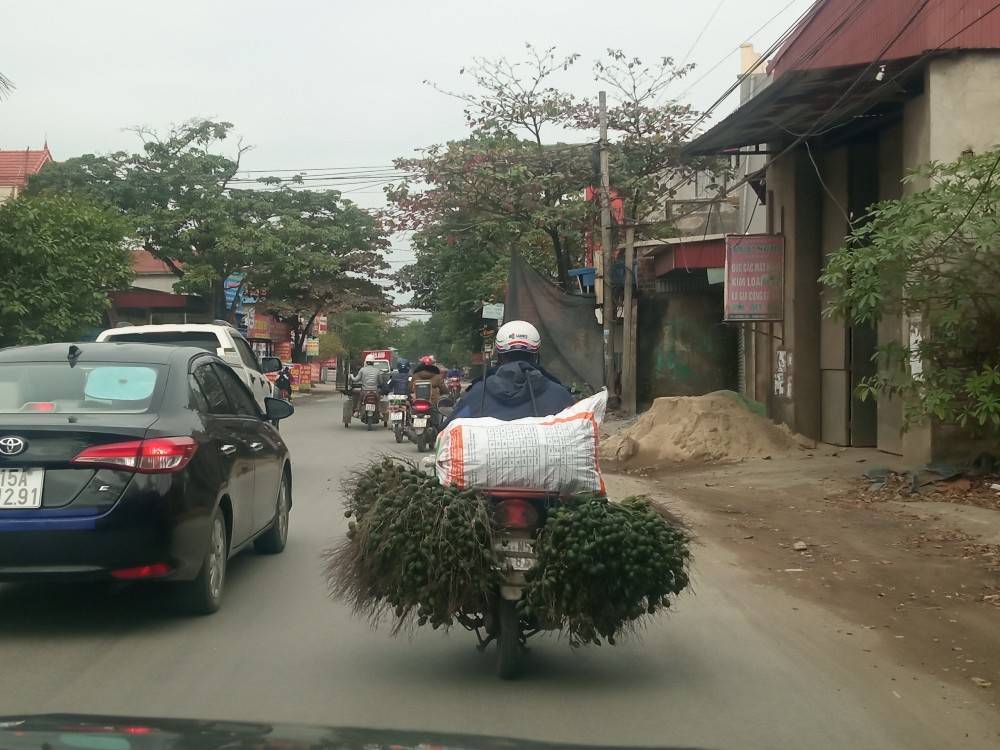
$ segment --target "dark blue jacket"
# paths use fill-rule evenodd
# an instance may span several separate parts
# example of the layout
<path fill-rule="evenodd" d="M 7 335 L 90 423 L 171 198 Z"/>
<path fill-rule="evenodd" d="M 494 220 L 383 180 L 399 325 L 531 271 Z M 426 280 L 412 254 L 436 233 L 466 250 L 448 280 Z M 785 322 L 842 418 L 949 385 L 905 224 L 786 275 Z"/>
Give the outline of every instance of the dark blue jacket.
<path fill-rule="evenodd" d="M 490 370 L 485 380 L 480 380 L 473 383 L 459 401 L 448 421 L 464 417 L 492 417 L 506 421 L 533 416 L 548 416 L 558 413 L 575 402 L 569 391 L 540 368 L 527 362 L 517 361 L 504 364 Z"/>
<path fill-rule="evenodd" d="M 389 383 L 390 393 L 397 395 L 409 395 L 409 384 L 410 372 L 403 373 L 397 370 L 390 372 Z"/>

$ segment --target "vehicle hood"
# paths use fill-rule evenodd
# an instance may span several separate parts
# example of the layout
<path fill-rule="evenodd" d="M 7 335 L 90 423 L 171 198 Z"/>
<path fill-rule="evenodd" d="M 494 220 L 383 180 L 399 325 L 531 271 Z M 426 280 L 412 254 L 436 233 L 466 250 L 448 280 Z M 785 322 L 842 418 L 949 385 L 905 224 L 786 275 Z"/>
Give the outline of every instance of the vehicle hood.
<path fill-rule="evenodd" d="M 7 750 L 47 747 L 57 750 L 210 750 L 217 748 L 256 747 L 268 750 L 379 750 L 438 747 L 442 750 L 558 750 L 591 749 L 597 746 L 540 742 L 516 739 L 432 732 L 391 730 L 187 719 L 148 718 L 69 714 L 0 716 L 0 746 Z"/>

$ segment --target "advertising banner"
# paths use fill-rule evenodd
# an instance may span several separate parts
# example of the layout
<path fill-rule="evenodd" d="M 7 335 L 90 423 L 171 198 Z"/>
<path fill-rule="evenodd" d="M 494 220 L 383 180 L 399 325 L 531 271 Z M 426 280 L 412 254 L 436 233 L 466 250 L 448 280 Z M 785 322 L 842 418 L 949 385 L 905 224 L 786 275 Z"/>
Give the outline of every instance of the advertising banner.
<path fill-rule="evenodd" d="M 780 235 L 727 235 L 726 240 L 725 285 L 725 308 L 724 319 L 728 321 L 783 321 L 783 302 L 784 238 Z"/>

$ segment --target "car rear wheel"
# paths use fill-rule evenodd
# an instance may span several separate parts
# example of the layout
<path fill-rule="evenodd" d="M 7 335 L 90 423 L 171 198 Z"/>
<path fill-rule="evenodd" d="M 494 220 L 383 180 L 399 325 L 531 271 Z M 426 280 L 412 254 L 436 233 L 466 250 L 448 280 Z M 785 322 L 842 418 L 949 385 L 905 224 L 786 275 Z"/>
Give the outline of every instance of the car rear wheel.
<path fill-rule="evenodd" d="M 228 558 L 228 538 L 224 519 L 220 511 L 216 510 L 212 520 L 210 537 L 200 571 L 195 579 L 178 583 L 178 594 L 182 608 L 191 614 L 200 615 L 212 614 L 218 610 L 221 604 L 225 581 Z"/>
<path fill-rule="evenodd" d="M 266 554 L 277 554 L 282 552 L 286 546 L 288 530 L 290 505 L 290 498 L 288 488 L 287 477 L 283 474 L 278 490 L 276 501 L 275 515 L 269 528 L 259 537 L 254 541 L 254 548 L 257 553 Z"/>

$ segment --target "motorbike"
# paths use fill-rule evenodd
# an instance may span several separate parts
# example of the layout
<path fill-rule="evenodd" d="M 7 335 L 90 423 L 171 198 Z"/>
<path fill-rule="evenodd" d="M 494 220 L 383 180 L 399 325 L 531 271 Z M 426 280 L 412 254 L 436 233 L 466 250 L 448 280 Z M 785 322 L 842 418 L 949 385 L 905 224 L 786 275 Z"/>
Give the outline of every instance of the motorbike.
<path fill-rule="evenodd" d="M 450 377 L 446 382 L 453 400 L 457 401 L 461 393 L 461 379 L 458 377 Z"/>
<path fill-rule="evenodd" d="M 362 422 L 367 428 L 370 431 L 374 425 L 381 421 L 380 414 L 380 398 L 377 390 L 362 390 L 359 406 L 359 416 Z"/>
<path fill-rule="evenodd" d="M 393 430 L 396 442 L 400 444 L 403 442 L 403 438 L 408 434 L 409 428 L 410 414 L 408 406 L 408 399 L 407 395 L 393 394 L 388 395 L 388 412 L 389 422 Z"/>
<path fill-rule="evenodd" d="M 488 593 L 481 612 L 462 614 L 458 619 L 463 626 L 475 633 L 479 642 L 477 649 L 483 653 L 492 642 L 496 642 L 496 672 L 501 679 L 512 679 L 518 675 L 521 655 L 528 650 L 526 642 L 528 638 L 538 633 L 559 628 L 559 623 L 543 621 L 536 617 L 523 617 L 517 606 L 527 581 L 525 575 L 536 563 L 535 541 L 548 516 L 559 504 L 558 494 L 538 490 L 524 489 L 491 489 L 483 492 L 490 502 L 501 532 L 494 542 L 494 551 L 501 562 L 503 580 L 496 590 Z"/>
<path fill-rule="evenodd" d="M 416 443 L 418 453 L 424 452 L 429 446 L 433 445 L 436 439 L 439 420 L 439 414 L 428 398 L 415 398 L 412 402 L 409 409 L 408 430 L 407 434 L 410 440 Z"/>

